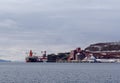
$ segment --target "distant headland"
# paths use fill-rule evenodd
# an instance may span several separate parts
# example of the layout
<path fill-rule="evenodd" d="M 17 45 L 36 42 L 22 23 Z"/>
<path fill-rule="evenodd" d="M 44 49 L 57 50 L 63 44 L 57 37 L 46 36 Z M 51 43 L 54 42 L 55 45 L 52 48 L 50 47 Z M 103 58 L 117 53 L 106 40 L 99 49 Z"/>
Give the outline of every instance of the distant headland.
<path fill-rule="evenodd" d="M 30 56 L 26 57 L 26 62 L 45 62 L 43 61 L 48 62 L 74 62 L 72 61 L 77 62 L 103 62 L 101 61 L 106 62 L 117 62 L 115 61 L 119 62 L 120 60 L 120 42 L 107 42 L 105 43 L 99 43 L 91 44 L 91 45 L 87 47 L 83 50 L 79 47 L 75 49 L 68 51 L 70 52 L 66 52 L 55 54 L 46 54 L 46 50 L 45 52 L 44 50 L 42 56 L 35 56 L 32 51 L 33 50 L 30 50 L 29 55 Z"/>
<path fill-rule="evenodd" d="M 10 60 L 6 60 L 0 59 L 0 62 L 12 62 Z"/>

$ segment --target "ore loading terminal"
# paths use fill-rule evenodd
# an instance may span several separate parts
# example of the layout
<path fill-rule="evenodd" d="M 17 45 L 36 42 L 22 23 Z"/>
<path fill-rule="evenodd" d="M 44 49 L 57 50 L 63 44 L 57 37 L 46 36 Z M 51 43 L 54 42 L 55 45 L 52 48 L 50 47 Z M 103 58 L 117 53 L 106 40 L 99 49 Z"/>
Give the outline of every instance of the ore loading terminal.
<path fill-rule="evenodd" d="M 30 52 L 29 52 L 27 57 L 25 58 L 26 62 L 55 62 L 64 63 L 62 62 L 71 63 L 79 63 L 77 62 L 82 63 L 103 63 L 101 62 L 105 63 L 109 63 L 120 62 L 120 42 L 110 42 L 106 43 L 100 43 L 92 44 L 83 50 L 79 47 L 75 49 L 70 51 L 71 52 L 59 53 L 57 55 L 55 54 L 46 54 L 46 51 L 42 51 L 41 53 L 43 54 L 40 56 L 36 56 L 32 51 L 31 49 Z"/>

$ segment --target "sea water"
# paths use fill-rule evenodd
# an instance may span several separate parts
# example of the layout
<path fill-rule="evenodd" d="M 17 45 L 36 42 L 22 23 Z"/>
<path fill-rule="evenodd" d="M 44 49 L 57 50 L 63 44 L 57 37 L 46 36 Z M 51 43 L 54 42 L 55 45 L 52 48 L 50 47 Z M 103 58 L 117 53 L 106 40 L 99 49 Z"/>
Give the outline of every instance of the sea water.
<path fill-rule="evenodd" d="M 120 83 L 120 64 L 118 63 L 0 63 L 0 83 Z"/>

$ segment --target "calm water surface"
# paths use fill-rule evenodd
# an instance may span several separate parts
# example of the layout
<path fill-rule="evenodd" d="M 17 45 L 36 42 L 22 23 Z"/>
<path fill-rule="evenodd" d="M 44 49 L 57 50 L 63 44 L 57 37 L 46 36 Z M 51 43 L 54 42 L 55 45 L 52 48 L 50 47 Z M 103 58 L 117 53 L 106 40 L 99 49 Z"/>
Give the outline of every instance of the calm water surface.
<path fill-rule="evenodd" d="M 0 63 L 0 83 L 120 83 L 120 64 L 116 63 Z"/>

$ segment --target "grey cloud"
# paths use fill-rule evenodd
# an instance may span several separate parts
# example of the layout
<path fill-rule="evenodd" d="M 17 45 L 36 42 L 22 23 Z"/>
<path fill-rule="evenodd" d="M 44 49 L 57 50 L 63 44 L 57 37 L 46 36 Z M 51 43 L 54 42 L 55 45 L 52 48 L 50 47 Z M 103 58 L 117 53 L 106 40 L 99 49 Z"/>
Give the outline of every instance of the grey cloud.
<path fill-rule="evenodd" d="M 0 1 L 1 8 L 0 9 L 2 11 L 4 11 L 8 13 L 12 12 L 10 13 L 23 14 L 31 13 L 38 12 L 36 13 L 41 12 L 57 12 L 62 11 L 66 12 L 64 11 L 75 10 L 82 10 L 97 9 L 114 9 L 119 8 L 119 4 L 118 4 L 120 1 L 117 0 L 113 2 L 112 0 L 101 1 L 97 0 L 99 1 L 91 0 L 92 1 L 88 0 L 65 0 L 61 1 L 57 0 L 40 0 L 42 1 L 34 0 L 35 1 L 31 0 L 24 0 L 20 1 L 14 0 L 9 1 L 7 0 L 3 0 L 5 1 Z"/>
<path fill-rule="evenodd" d="M 0 28 L 4 28 L 2 29 L 8 28 L 6 29 L 10 28 L 12 29 L 13 28 L 17 28 L 16 23 L 15 21 L 8 19 L 4 19 L 6 20 L 1 20 L 0 23 Z"/>
<path fill-rule="evenodd" d="M 119 0 L 115 0 L 115 1 L 111 0 L 107 0 L 103 1 L 99 0 L 61 0 L 63 1 L 57 0 L 40 0 L 42 1 L 36 0 L 24 0 L 20 1 L 16 0 L 3 0 L 5 1 L 0 1 L 0 43 L 1 47 L 0 48 L 2 55 L 10 55 L 10 54 L 17 57 L 20 53 L 24 55 L 24 52 L 30 50 L 28 49 L 33 49 L 39 51 L 39 49 L 45 49 L 50 52 L 61 52 L 66 50 L 67 51 L 73 49 L 78 46 L 85 47 L 91 43 L 101 42 L 112 41 L 119 41 L 119 31 L 120 23 L 119 25 L 120 17 L 120 11 Z M 2 50 L 2 49 L 6 49 L 7 50 Z"/>

